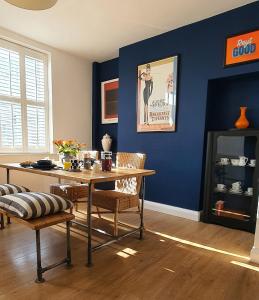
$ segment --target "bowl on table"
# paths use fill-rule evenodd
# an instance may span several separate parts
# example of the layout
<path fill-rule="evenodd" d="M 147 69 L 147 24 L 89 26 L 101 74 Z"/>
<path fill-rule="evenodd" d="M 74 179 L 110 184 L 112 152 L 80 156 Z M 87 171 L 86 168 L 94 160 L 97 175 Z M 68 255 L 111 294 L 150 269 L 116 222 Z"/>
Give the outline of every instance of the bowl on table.
<path fill-rule="evenodd" d="M 47 160 L 39 160 L 35 163 L 32 163 L 31 166 L 36 169 L 46 170 L 50 170 L 56 167 L 56 165 L 51 162 L 53 161 L 45 159 Z"/>

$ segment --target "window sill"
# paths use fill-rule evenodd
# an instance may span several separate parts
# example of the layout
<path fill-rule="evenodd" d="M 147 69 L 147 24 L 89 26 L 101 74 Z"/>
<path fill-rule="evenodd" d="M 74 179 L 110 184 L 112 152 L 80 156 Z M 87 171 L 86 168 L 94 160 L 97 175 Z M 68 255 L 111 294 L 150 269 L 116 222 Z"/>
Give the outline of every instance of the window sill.
<path fill-rule="evenodd" d="M 14 152 L 3 152 L 1 153 L 0 151 L 0 156 L 29 156 L 27 155 L 34 156 L 38 156 L 43 155 L 48 156 L 46 155 L 50 156 L 54 156 L 59 154 L 48 152 L 16 152 L 18 153 Z"/>

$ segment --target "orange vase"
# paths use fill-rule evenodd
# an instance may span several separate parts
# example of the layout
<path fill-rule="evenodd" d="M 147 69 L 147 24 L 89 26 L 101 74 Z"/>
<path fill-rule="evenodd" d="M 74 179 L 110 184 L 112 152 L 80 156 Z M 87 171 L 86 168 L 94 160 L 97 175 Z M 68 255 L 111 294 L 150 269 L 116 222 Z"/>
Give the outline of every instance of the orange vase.
<path fill-rule="evenodd" d="M 246 113 L 247 107 L 240 107 L 240 115 L 239 119 L 235 122 L 235 127 L 239 129 L 245 129 L 249 127 L 249 122 L 246 117 Z"/>

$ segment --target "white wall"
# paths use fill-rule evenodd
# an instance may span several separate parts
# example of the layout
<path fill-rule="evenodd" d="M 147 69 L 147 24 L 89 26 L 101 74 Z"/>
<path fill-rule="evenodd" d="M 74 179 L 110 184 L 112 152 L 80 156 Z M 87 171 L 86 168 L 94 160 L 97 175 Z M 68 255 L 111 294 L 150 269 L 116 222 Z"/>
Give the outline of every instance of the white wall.
<path fill-rule="evenodd" d="M 50 53 L 51 57 L 52 79 L 52 103 L 53 125 L 53 139 L 74 139 L 87 144 L 87 148 L 91 149 L 92 131 L 92 107 L 91 102 L 92 92 L 91 88 L 92 84 L 92 62 L 82 58 L 71 55 L 67 53 L 29 39 L 0 27 L 0 37 L 4 37 Z M 15 183 L 20 183 L 25 185 L 34 190 L 48 190 L 48 184 L 54 179 L 40 177 L 35 175 L 14 172 L 10 180 Z M 28 159 L 34 161 L 47 155 L 0 155 L 0 163 L 5 162 L 20 162 Z M 5 181 L 4 171 L 0 169 L 0 183 Z"/>

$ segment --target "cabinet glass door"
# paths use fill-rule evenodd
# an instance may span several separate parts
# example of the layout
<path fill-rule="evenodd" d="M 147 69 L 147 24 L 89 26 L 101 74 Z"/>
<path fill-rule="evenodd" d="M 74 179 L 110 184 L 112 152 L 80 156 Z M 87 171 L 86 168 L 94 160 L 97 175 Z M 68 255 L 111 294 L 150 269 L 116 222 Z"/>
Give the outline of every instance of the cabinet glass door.
<path fill-rule="evenodd" d="M 219 218 L 228 218 L 235 219 L 246 222 L 250 220 L 251 214 L 252 204 L 255 182 L 256 151 L 257 137 L 255 136 L 222 136 L 217 137 L 214 152 L 212 187 L 213 191 L 212 190 L 211 213 Z"/>

